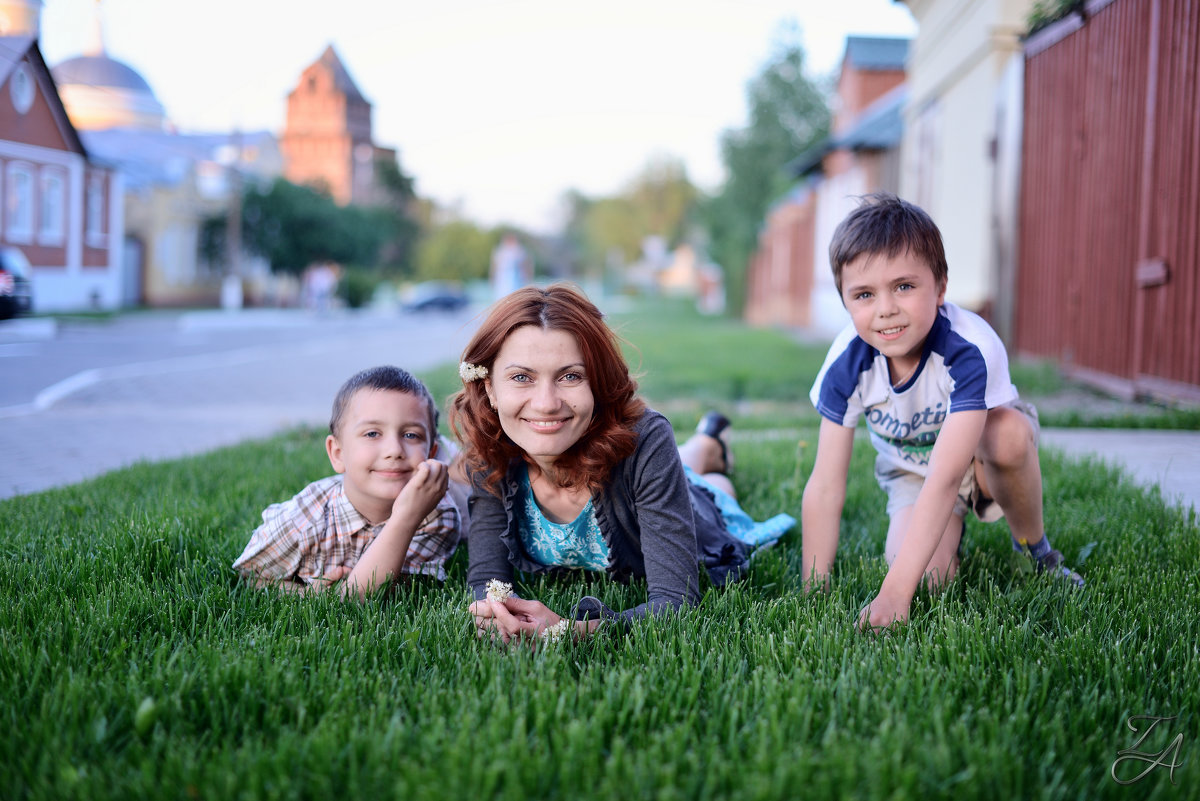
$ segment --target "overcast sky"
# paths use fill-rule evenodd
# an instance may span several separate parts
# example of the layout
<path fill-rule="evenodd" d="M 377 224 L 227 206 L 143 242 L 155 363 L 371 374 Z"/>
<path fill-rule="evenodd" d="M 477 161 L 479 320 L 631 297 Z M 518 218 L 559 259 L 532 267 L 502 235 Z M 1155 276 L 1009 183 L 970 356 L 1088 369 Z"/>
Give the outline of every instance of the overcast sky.
<path fill-rule="evenodd" d="M 107 53 L 137 70 L 149 82 L 171 121 L 184 131 L 282 130 L 287 98 L 303 71 L 332 43 L 363 94 L 373 105 L 375 143 L 398 149 L 401 167 L 416 179 L 418 192 L 487 225 L 508 221 L 541 232 L 556 226 L 558 200 L 567 187 L 601 196 L 618 192 L 658 153 L 683 159 L 694 182 L 708 190 L 723 179 L 718 151 L 721 131 L 746 124 L 745 86 L 765 65 L 786 21 L 799 25 L 813 77 L 831 75 L 841 61 L 846 35 L 914 36 L 916 26 L 905 5 L 891 0 L 516 0 L 204 0 L 103 0 L 100 7 Z M 51 67 L 86 50 L 96 0 L 45 0 L 40 46 Z"/>

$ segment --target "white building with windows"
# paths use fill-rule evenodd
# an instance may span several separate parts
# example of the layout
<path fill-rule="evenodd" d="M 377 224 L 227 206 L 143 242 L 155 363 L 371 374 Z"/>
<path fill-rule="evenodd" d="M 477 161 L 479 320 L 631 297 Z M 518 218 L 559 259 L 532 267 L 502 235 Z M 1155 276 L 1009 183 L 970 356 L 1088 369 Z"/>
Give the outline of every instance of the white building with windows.
<path fill-rule="evenodd" d="M 121 178 L 114 169 L 90 156 L 70 121 L 33 35 L 0 37 L 0 199 L 0 245 L 19 248 L 31 264 L 34 311 L 48 311 L 114 308 L 121 305 L 123 277 L 120 252 L 123 228 Z"/>

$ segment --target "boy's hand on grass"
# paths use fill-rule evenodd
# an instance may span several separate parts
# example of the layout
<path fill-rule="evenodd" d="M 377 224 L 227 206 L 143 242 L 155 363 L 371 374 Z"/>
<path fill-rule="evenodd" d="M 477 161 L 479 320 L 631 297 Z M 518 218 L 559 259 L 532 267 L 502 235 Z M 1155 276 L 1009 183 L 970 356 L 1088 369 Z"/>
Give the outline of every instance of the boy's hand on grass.
<path fill-rule="evenodd" d="M 445 494 L 448 484 L 448 466 L 434 459 L 427 459 L 421 463 L 395 500 L 392 510 L 392 516 L 401 516 L 408 515 L 414 529 L 432 512 Z"/>
<path fill-rule="evenodd" d="M 860 612 L 857 625 L 860 630 L 870 633 L 880 633 L 894 624 L 907 623 L 910 603 L 893 598 L 881 592 L 870 601 Z"/>
<path fill-rule="evenodd" d="M 314 578 L 312 582 L 305 587 L 305 593 L 314 594 L 322 592 L 344 579 L 352 572 L 352 568 L 344 565 L 329 568 L 320 576 Z"/>

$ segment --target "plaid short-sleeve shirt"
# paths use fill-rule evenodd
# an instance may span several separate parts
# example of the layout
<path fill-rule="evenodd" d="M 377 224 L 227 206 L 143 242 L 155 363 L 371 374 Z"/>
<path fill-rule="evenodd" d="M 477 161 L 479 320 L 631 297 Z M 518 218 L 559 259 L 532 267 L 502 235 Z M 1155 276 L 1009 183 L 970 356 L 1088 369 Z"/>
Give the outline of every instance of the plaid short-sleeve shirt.
<path fill-rule="evenodd" d="M 262 514 L 263 522 L 255 531 L 243 552 L 232 567 L 245 575 L 271 580 L 290 580 L 309 584 L 335 567 L 353 567 L 386 524 L 371 525 L 353 506 L 345 495 L 341 474 L 312 483 L 290 500 L 269 506 Z M 444 564 L 458 544 L 461 514 L 448 493 L 415 532 L 400 572 L 436 576 L 440 581 L 445 579 Z"/>

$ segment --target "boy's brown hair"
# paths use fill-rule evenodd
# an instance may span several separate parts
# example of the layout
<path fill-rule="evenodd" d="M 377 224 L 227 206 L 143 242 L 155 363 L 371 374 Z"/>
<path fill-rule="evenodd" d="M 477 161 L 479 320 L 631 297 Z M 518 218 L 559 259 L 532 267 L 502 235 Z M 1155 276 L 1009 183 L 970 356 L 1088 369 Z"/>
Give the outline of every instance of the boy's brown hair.
<path fill-rule="evenodd" d="M 356 374 L 346 381 L 339 390 L 333 402 L 329 427 L 330 433 L 337 438 L 345 411 L 352 397 L 360 390 L 387 390 L 410 394 L 426 402 L 429 411 L 431 443 L 437 439 L 438 410 L 435 401 L 425 384 L 402 368 L 387 365 L 366 369 Z"/>
<path fill-rule="evenodd" d="M 925 262 L 930 268 L 936 281 L 944 289 L 948 280 L 948 267 L 940 231 L 932 219 L 923 209 L 890 193 L 875 193 L 862 196 L 860 205 L 846 216 L 834 231 L 829 250 L 829 256 L 836 287 L 841 295 L 843 268 L 863 254 L 881 255 L 891 259 L 907 252 Z"/>

